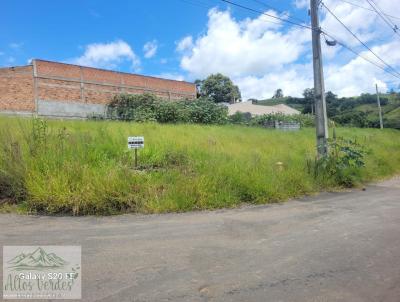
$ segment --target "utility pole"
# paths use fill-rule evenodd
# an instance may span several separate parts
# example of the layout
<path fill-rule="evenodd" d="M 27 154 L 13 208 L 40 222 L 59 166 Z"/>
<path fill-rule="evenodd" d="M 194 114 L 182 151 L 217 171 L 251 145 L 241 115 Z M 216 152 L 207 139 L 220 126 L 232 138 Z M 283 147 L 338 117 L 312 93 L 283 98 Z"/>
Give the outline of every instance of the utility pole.
<path fill-rule="evenodd" d="M 377 101 L 379 112 L 380 128 L 381 129 L 383 129 L 383 125 L 382 112 L 380 101 L 380 98 L 378 89 L 378 85 L 376 83 L 376 89 Z"/>
<path fill-rule="evenodd" d="M 315 113 L 317 145 L 318 157 L 326 157 L 328 154 L 328 128 L 325 93 L 322 58 L 321 43 L 320 38 L 321 32 L 318 14 L 319 0 L 310 0 L 310 8 L 312 31 L 312 40 L 313 60 L 314 82 Z"/>

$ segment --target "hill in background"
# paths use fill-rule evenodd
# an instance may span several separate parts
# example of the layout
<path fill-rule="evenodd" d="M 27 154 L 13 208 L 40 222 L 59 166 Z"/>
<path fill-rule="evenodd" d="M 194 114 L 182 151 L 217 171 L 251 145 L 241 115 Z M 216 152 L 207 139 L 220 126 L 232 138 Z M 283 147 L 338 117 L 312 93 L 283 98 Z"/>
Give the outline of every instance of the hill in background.
<path fill-rule="evenodd" d="M 379 117 L 376 94 L 365 94 L 355 97 L 349 97 L 339 98 L 331 92 L 326 93 L 328 118 L 342 125 L 361 127 L 368 127 L 379 128 Z M 387 93 L 380 95 L 384 123 L 384 127 L 400 129 L 400 93 Z M 260 105 L 269 105 L 285 104 L 294 108 L 304 113 L 313 113 L 313 92 L 311 88 L 304 91 L 304 97 L 300 98 L 292 97 L 285 97 L 260 100 L 252 100 Z"/>

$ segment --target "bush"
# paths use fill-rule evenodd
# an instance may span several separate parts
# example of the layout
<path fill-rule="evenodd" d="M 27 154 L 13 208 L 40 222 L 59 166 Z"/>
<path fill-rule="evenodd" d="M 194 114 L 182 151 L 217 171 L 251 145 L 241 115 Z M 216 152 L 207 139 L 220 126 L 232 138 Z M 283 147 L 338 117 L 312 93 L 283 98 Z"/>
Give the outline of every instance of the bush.
<path fill-rule="evenodd" d="M 200 98 L 196 100 L 192 100 L 174 101 L 174 102 L 162 100 L 151 94 L 133 95 L 122 94 L 115 97 L 109 105 L 107 112 L 108 118 L 129 121 L 141 122 L 148 121 L 156 121 L 162 123 L 189 123 L 212 124 L 222 124 L 227 122 L 227 108 L 223 106 L 216 104 L 207 98 Z"/>
<path fill-rule="evenodd" d="M 108 106 L 107 114 L 108 118 L 121 120 L 142 122 L 143 121 L 155 121 L 155 113 L 156 109 L 159 105 L 160 101 L 157 97 L 151 94 L 132 95 L 130 94 L 119 94 L 121 95 L 116 95 Z"/>
<path fill-rule="evenodd" d="M 188 113 L 188 121 L 186 121 L 190 123 L 211 124 L 225 124 L 228 120 L 228 110 L 226 106 L 217 104 L 206 98 L 201 98 L 195 101 L 185 101 L 180 104 L 182 111 Z"/>
<path fill-rule="evenodd" d="M 252 116 L 251 113 L 247 112 L 245 113 L 241 112 L 237 112 L 235 113 L 229 117 L 229 122 L 236 124 L 248 125 L 250 124 L 252 120 Z"/>
<path fill-rule="evenodd" d="M 335 138 L 329 140 L 329 156 L 314 160 L 314 162 L 307 160 L 308 171 L 316 179 L 323 183 L 331 181 L 340 186 L 351 187 L 361 180 L 361 170 L 365 165 L 364 157 L 366 152 L 364 147 L 351 139 Z"/>
<path fill-rule="evenodd" d="M 361 94 L 361 96 L 357 99 L 357 103 L 360 104 L 376 104 L 377 102 L 377 98 L 376 94 L 363 93 L 365 94 Z M 382 106 L 387 105 L 388 103 L 388 98 L 383 96 L 380 96 L 380 102 Z"/>
<path fill-rule="evenodd" d="M 286 115 L 279 113 L 273 114 L 269 114 L 258 116 L 253 116 L 249 113 L 237 112 L 229 117 L 229 122 L 235 124 L 247 125 L 254 126 L 263 126 L 268 123 L 276 121 L 289 122 L 296 122 L 300 123 L 301 127 L 313 127 L 315 124 L 315 118 L 313 115 L 309 114 Z"/>
<path fill-rule="evenodd" d="M 160 102 L 155 109 L 155 118 L 157 122 L 164 123 L 176 123 L 184 121 L 186 119 L 184 114 L 180 111 L 179 104 L 174 102 Z"/>
<path fill-rule="evenodd" d="M 280 113 L 275 113 L 277 114 L 271 114 L 254 117 L 252 121 L 251 122 L 252 125 L 263 125 L 266 123 L 275 121 L 292 122 L 298 122 L 303 127 L 311 127 L 315 125 L 315 118 L 313 115 L 307 114 L 285 115 Z"/>

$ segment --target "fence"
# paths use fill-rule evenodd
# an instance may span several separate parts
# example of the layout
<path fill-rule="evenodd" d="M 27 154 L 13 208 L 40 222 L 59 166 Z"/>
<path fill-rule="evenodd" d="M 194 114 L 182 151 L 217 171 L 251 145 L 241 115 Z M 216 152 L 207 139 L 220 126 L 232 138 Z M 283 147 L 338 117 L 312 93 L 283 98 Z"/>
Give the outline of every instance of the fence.
<path fill-rule="evenodd" d="M 267 121 L 264 123 L 264 127 L 269 128 L 273 128 L 285 131 L 296 131 L 300 130 L 300 123 L 295 121 Z"/>

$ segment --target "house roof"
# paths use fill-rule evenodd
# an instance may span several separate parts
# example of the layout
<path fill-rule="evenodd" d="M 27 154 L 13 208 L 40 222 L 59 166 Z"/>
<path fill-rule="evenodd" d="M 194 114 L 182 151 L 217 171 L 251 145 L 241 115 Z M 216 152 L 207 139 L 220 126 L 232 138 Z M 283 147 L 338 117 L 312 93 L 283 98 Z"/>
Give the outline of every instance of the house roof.
<path fill-rule="evenodd" d="M 257 105 L 253 104 L 250 102 L 239 102 L 241 103 L 237 103 L 228 105 L 228 111 L 229 115 L 232 115 L 238 112 L 246 113 L 247 112 L 251 113 L 253 115 L 263 115 L 268 114 L 281 113 L 287 115 L 300 114 L 300 111 L 299 111 L 284 104 L 280 104 L 271 106 Z"/>

